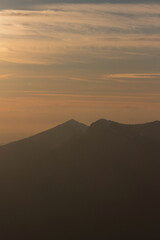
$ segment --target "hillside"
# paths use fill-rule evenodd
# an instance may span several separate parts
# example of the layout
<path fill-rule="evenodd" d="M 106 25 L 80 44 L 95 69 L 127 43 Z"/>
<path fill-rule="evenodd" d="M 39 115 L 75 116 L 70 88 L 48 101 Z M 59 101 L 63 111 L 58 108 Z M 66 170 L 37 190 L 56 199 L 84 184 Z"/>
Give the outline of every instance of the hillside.
<path fill-rule="evenodd" d="M 159 225 L 160 209 L 159 210 L 160 195 L 159 191 L 160 187 L 160 178 L 159 174 L 160 166 L 160 122 L 158 121 L 144 124 L 132 125 L 121 124 L 103 119 L 92 123 L 90 127 L 72 120 L 67 122 L 52 129 L 26 139 L 0 147 L 0 181 L 1 197 L 0 201 L 1 223 L 1 233 L 2 239 L 55 239 L 105 239 L 109 237 L 112 239 L 160 239 Z"/>

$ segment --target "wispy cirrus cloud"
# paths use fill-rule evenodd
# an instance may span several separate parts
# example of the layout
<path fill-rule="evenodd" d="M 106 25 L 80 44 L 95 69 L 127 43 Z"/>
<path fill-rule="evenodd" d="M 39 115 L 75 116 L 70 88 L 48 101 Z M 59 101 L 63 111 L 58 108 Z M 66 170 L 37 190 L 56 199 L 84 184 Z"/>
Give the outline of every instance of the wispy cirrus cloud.
<path fill-rule="evenodd" d="M 9 139 L 14 136 L 26 136 L 63 122 L 71 117 L 86 122 L 91 122 L 98 118 L 107 118 L 124 122 L 134 122 L 155 120 L 160 117 L 160 75 L 159 71 L 160 55 L 160 7 L 159 0 L 69 0 L 0 0 L 0 7 L 0 115 L 0 132 Z"/>
<path fill-rule="evenodd" d="M 0 80 L 3 79 L 1 80 L 8 78 L 12 76 L 11 74 L 0 74 Z"/>
<path fill-rule="evenodd" d="M 125 74 L 121 73 L 123 74 L 115 74 L 105 75 L 104 78 L 120 79 L 158 79 L 156 78 L 160 79 L 160 73 L 123 73 Z"/>
<path fill-rule="evenodd" d="M 0 11 L 0 32 L 1 36 L 0 47 L 0 59 L 4 61 L 26 64 L 65 64 L 66 61 L 75 62 L 91 61 L 97 58 L 120 58 L 125 56 L 121 54 L 115 56 L 113 53 L 117 48 L 128 52 L 134 49 L 155 48 L 159 51 L 160 47 L 160 4 L 145 4 L 141 5 L 133 4 L 92 4 L 88 5 L 84 4 L 71 4 L 67 5 L 57 4 L 46 5 L 35 5 L 35 10 L 8 10 Z"/>
<path fill-rule="evenodd" d="M 139 87 L 138 86 L 139 84 L 141 88 L 148 85 L 148 90 L 144 90 L 147 91 L 149 91 L 149 85 L 152 84 L 152 88 L 154 87 L 155 83 L 160 83 L 160 73 L 121 73 L 119 74 L 107 74 L 102 76 L 102 79 L 107 81 L 124 84 L 130 85 L 134 84 L 135 85 L 131 87 L 134 89 Z M 157 87 L 157 84 L 156 85 Z"/>
<path fill-rule="evenodd" d="M 95 0 L 29 0 L 31 1 L 25 0 L 1 0 L 0 5 L 0 9 L 30 9 L 34 6 L 38 4 L 44 5 L 47 4 L 72 4 L 91 4 L 96 3 L 100 4 L 104 3 L 121 4 L 132 4 L 150 3 L 150 0 L 97 0 L 99 1 Z M 152 0 L 152 3 L 159 3 L 159 0 Z"/>

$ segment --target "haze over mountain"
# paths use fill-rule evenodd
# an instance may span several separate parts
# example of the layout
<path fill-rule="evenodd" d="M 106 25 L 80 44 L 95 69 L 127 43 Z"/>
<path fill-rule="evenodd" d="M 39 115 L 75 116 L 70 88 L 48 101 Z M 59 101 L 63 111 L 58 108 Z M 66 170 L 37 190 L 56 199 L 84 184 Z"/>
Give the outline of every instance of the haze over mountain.
<path fill-rule="evenodd" d="M 60 121 L 64 122 L 71 116 L 89 124 L 93 119 L 109 116 L 119 122 L 130 123 L 136 123 L 160 119 L 160 72 L 159 68 L 160 56 L 160 46 L 159 42 L 160 36 L 160 0 L 154 0 L 30 0 L 0 0 L 0 70 L 0 131 L 1 135 L 0 144 L 23 138 L 37 132 L 57 125 Z"/>
<path fill-rule="evenodd" d="M 159 174 L 160 166 L 160 121 L 151 122 L 145 124 L 127 125 L 103 119 L 101 119 L 87 126 L 74 120 L 72 120 L 37 135 L 0 147 L 0 187 L 1 191 L 0 206 L 1 218 L 0 222 L 1 226 L 1 239 L 34 239 L 107 239 L 108 236 L 111 239 L 159 239 L 160 235 L 159 226 L 160 208 L 159 210 L 160 194 L 160 178 Z"/>

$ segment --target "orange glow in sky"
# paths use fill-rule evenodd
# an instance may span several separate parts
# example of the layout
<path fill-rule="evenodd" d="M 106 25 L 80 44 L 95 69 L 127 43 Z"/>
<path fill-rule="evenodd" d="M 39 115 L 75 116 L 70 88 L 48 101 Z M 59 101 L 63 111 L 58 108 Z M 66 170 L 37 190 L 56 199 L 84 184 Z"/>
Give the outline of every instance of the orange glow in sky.
<path fill-rule="evenodd" d="M 160 71 L 159 67 L 160 57 L 160 4 L 110 4 L 61 4 L 37 5 L 32 9 L 15 9 L 9 8 L 0 10 L 0 129 L 1 135 L 0 144 L 33 134 L 37 132 L 54 126 L 69 119 L 74 118 L 87 124 L 99 118 L 105 118 L 126 123 L 146 122 L 160 119 Z"/>

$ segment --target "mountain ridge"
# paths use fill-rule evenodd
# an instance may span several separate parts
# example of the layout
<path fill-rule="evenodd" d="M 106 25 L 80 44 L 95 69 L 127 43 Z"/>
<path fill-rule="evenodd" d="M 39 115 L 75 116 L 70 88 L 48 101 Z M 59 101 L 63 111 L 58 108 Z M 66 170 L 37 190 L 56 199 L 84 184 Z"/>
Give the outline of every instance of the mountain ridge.
<path fill-rule="evenodd" d="M 60 144 L 64 141 L 64 142 L 68 140 L 72 135 L 79 134 L 83 132 L 87 129 L 87 125 L 84 124 L 77 121 L 73 119 L 71 119 L 59 125 L 41 132 L 17 141 L 11 142 L 2 146 L 0 146 L 0 148 L 2 147 L 9 146 L 17 144 L 24 142 L 29 142 L 29 141 L 33 142 L 38 145 L 38 143 L 41 144 L 45 144 L 45 142 L 51 145 L 52 148 L 52 141 L 53 140 L 55 145 Z M 57 133 L 59 135 L 59 139 L 52 139 Z M 63 134 L 63 136 L 60 136 L 60 134 Z M 67 138 L 67 134 L 69 135 Z"/>
<path fill-rule="evenodd" d="M 32 137 L 28 140 L 24 140 L 11 144 L 0 147 L 0 187 L 1 191 L 0 206 L 1 217 L 0 222 L 2 239 L 8 240 L 14 238 L 20 240 L 37 239 L 41 240 L 60 239 L 90 239 L 101 240 L 109 238 L 112 239 L 151 239 L 156 240 L 160 238 L 159 229 L 159 220 L 160 212 L 159 208 L 160 196 L 160 178 L 159 174 L 160 166 L 160 124 L 156 122 L 147 125 L 129 126 L 106 120 L 102 120 L 93 124 L 89 127 L 73 120 L 70 121 L 44 133 Z"/>
<path fill-rule="evenodd" d="M 25 138 L 10 142 L 6 144 L 1 145 L 0 147 L 6 146 L 12 144 L 20 142 L 24 140 L 28 140 L 34 137 L 42 136 L 44 134 L 50 133 L 55 129 L 62 127 L 76 127 L 80 129 L 80 128 L 85 130 L 84 131 L 88 128 L 94 127 L 97 126 L 109 126 L 113 125 L 114 126 L 116 125 L 130 127 L 150 126 L 156 126 L 160 125 L 160 121 L 158 120 L 157 120 L 150 122 L 142 123 L 132 124 L 120 123 L 115 121 L 104 119 L 103 118 L 98 120 L 97 120 L 89 125 L 89 126 L 85 124 L 75 120 L 76 119 L 71 119 L 63 123 L 59 124 L 58 125 L 48 129 Z"/>

